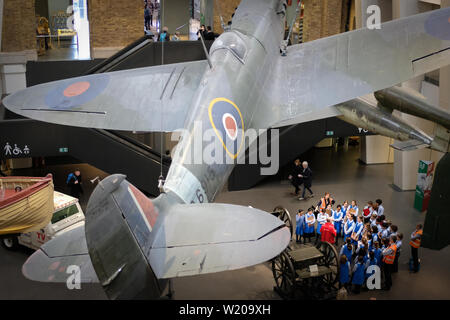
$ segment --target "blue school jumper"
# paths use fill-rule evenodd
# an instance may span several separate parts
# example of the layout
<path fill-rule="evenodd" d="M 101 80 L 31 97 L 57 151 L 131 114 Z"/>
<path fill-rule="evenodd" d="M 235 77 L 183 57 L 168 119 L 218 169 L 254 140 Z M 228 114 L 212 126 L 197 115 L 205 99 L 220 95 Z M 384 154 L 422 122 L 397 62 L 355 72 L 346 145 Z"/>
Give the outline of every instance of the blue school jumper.
<path fill-rule="evenodd" d="M 340 279 L 339 280 L 341 284 L 345 284 L 349 283 L 350 279 L 350 262 L 348 261 L 344 264 L 340 264 L 340 271 L 339 275 Z"/>
<path fill-rule="evenodd" d="M 377 265 L 380 266 L 381 266 L 382 256 L 382 250 L 380 248 L 372 250 L 374 251 L 374 256 L 377 261 Z"/>
<path fill-rule="evenodd" d="M 345 225 L 349 231 L 348 233 L 345 233 L 345 227 L 344 230 L 344 241 L 349 237 L 350 237 L 353 231 L 355 224 L 356 223 L 352 220 L 348 220 L 346 224 Z"/>
<path fill-rule="evenodd" d="M 363 223 L 356 223 L 355 227 L 353 232 L 358 233 L 359 233 L 357 240 L 359 241 L 362 237 L 361 234 L 363 226 L 364 226 Z M 352 239 L 352 243 L 357 244 L 357 241 L 356 241 Z"/>
<path fill-rule="evenodd" d="M 374 274 L 375 272 L 376 271 L 369 272 L 367 271 L 370 266 L 378 265 L 377 264 L 377 259 L 375 258 L 370 260 L 369 259 L 366 263 L 366 267 L 365 270 L 366 268 L 365 277 L 367 278 Z"/>
<path fill-rule="evenodd" d="M 379 239 L 378 234 L 372 234 L 372 242 L 378 241 L 379 243 Z"/>
<path fill-rule="evenodd" d="M 311 234 L 309 233 L 314 233 L 314 229 L 315 217 L 313 213 L 309 214 L 306 214 L 305 217 L 305 233 Z M 308 219 L 310 219 L 312 224 L 311 226 L 308 226 Z"/>
<path fill-rule="evenodd" d="M 300 216 L 297 215 L 296 218 L 296 235 L 298 235 L 302 236 L 304 232 L 305 226 L 305 217 L 304 215 Z"/>
<path fill-rule="evenodd" d="M 343 213 L 341 210 L 340 212 L 334 211 L 333 215 L 333 219 L 336 220 L 340 220 L 333 223 L 337 233 L 337 235 L 339 235 L 341 234 L 342 224 Z"/>
<path fill-rule="evenodd" d="M 319 213 L 317 217 L 317 228 L 316 230 L 317 234 L 321 234 L 320 231 L 321 227 L 326 223 L 327 215 L 325 214 Z"/>
<path fill-rule="evenodd" d="M 344 244 L 341 249 L 340 254 L 340 255 L 344 255 L 346 256 L 348 261 L 351 261 L 352 256 L 353 252 L 353 250 L 352 249 L 348 249 L 347 244 Z"/>
<path fill-rule="evenodd" d="M 353 215 L 358 216 L 359 212 L 359 210 L 358 206 L 354 206 L 354 207 L 351 205 L 349 205 L 348 209 L 353 209 L 355 210 L 355 214 Z"/>
<path fill-rule="evenodd" d="M 356 269 L 354 272 L 352 279 L 352 284 L 358 285 L 362 285 L 365 279 L 365 271 L 364 264 L 358 262 L 356 265 Z"/>

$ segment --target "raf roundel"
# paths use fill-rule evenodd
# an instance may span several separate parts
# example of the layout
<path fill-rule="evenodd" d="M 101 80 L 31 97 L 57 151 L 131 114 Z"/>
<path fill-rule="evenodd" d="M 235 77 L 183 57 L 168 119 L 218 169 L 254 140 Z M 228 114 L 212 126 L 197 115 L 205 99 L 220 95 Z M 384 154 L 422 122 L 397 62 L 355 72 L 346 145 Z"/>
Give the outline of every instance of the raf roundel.
<path fill-rule="evenodd" d="M 241 111 L 240 110 L 235 103 L 228 99 L 224 98 L 217 98 L 212 101 L 209 106 L 209 120 L 217 136 L 226 152 L 230 158 L 235 159 L 237 158 L 244 144 L 244 123 Z"/>
<path fill-rule="evenodd" d="M 238 135 L 238 127 L 237 122 L 233 115 L 228 113 L 225 113 L 222 118 L 223 126 L 227 135 L 231 140 L 235 141 Z"/>
<path fill-rule="evenodd" d="M 450 8 L 446 8 L 448 9 L 438 11 L 434 13 L 430 14 L 429 18 L 425 21 L 425 28 L 426 32 L 432 36 L 442 40 L 450 40 Z"/>
<path fill-rule="evenodd" d="M 95 80 L 94 79 L 84 78 L 82 81 L 75 79 L 65 81 L 59 86 L 49 92 L 48 93 L 45 98 L 45 102 L 48 107 L 54 109 L 70 109 L 83 106 L 85 104 L 93 100 L 105 91 L 109 83 L 110 79 L 108 75 L 96 75 Z"/>
<path fill-rule="evenodd" d="M 84 81 L 82 82 L 78 82 L 70 85 L 63 91 L 64 96 L 69 97 L 69 98 L 72 97 L 78 96 L 86 92 L 90 87 L 90 82 Z"/>

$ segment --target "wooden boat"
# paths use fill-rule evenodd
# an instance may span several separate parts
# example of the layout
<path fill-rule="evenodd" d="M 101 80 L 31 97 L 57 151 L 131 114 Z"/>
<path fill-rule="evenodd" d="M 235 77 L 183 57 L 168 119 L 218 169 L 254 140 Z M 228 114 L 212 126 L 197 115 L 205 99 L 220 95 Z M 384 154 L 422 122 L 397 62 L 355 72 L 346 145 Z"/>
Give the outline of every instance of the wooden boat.
<path fill-rule="evenodd" d="M 9 234 L 16 234 L 37 231 L 45 227 L 51 220 L 54 210 L 54 204 L 53 200 L 54 190 L 52 175 L 50 174 L 43 178 L 39 177 L 5 177 L 0 178 L 0 235 Z"/>

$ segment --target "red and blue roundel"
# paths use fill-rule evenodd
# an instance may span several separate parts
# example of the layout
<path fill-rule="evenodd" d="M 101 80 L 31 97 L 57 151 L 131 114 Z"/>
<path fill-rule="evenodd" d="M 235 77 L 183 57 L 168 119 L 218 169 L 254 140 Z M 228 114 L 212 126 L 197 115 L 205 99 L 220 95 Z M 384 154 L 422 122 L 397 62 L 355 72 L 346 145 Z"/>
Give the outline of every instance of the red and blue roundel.
<path fill-rule="evenodd" d="M 427 33 L 437 38 L 444 40 L 450 40 L 450 7 L 445 9 L 439 10 L 437 12 L 430 14 L 429 18 L 425 21 L 425 29 Z"/>
<path fill-rule="evenodd" d="M 233 159 L 236 159 L 242 148 L 244 143 L 244 123 L 242 115 L 235 103 L 225 98 L 217 98 L 210 103 L 209 110 L 209 117 L 211 124 L 228 155 Z"/>
<path fill-rule="evenodd" d="M 77 79 L 66 81 L 48 93 L 45 99 L 45 102 L 48 107 L 58 109 L 68 109 L 82 105 L 94 99 L 98 96 L 105 90 L 109 83 L 109 76 L 105 75 L 97 75 L 91 79 L 87 78 L 84 80 Z"/>

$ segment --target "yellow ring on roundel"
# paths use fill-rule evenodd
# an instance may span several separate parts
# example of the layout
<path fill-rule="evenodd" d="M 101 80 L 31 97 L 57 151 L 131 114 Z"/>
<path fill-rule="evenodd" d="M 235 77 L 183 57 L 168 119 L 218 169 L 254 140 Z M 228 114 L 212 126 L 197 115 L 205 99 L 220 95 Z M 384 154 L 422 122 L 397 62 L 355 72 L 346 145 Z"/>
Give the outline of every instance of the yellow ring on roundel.
<path fill-rule="evenodd" d="M 208 109 L 210 122 L 217 136 L 221 142 L 225 150 L 230 157 L 230 158 L 235 159 L 237 158 L 244 144 L 245 135 L 244 134 L 245 131 L 244 126 L 244 121 L 240 110 L 235 103 L 234 104 L 231 100 L 224 98 L 215 98 L 210 104 Z M 221 101 L 226 102 L 232 105 L 238 112 L 241 119 L 242 127 L 242 139 L 238 152 L 235 154 L 231 153 L 224 142 L 217 129 L 213 120 L 212 113 L 213 108 L 216 103 Z"/>

